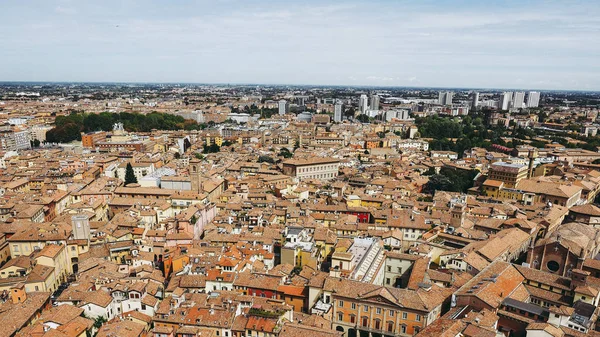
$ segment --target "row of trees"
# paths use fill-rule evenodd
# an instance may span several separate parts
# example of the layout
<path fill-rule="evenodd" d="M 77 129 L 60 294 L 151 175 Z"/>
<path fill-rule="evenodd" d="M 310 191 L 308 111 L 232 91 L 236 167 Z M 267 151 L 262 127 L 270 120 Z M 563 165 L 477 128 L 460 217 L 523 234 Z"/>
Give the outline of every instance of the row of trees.
<path fill-rule="evenodd" d="M 478 173 L 476 170 L 463 170 L 443 167 L 440 170 L 439 174 L 435 174 L 431 175 L 428 182 L 424 187 L 424 192 L 433 194 L 437 190 L 456 192 L 465 192 L 474 185 L 474 180 Z"/>
<path fill-rule="evenodd" d="M 65 116 L 57 116 L 55 122 L 55 127 L 47 132 L 46 137 L 48 142 L 55 143 L 63 143 L 81 139 L 81 132 L 110 131 L 115 123 L 121 122 L 126 130 L 136 132 L 148 132 L 153 129 L 164 130 L 177 130 L 181 129 L 190 130 L 198 130 L 206 128 L 209 125 L 203 124 L 199 124 L 192 120 L 187 120 L 180 116 L 155 112 L 145 114 L 123 112 L 119 113 L 112 113 L 104 112 L 99 114 L 81 113 L 75 113 Z"/>

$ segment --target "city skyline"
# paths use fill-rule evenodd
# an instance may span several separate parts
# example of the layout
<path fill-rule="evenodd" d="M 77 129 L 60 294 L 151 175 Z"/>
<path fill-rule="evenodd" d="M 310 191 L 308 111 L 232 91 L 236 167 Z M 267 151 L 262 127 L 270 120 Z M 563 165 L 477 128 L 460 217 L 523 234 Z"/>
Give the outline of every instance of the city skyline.
<path fill-rule="evenodd" d="M 532 1 L 526 4 L 511 1 L 498 4 L 482 4 L 471 1 L 433 1 L 416 4 L 384 1 L 373 2 L 355 1 L 342 4 L 330 2 L 273 2 L 267 1 L 173 2 L 169 3 L 133 1 L 101 5 L 68 1 L 48 1 L 35 4 L 5 3 L 0 5 L 0 17 L 5 34 L 0 39 L 6 47 L 0 53 L 0 79 L 4 81 L 67 82 L 198 83 L 269 83 L 287 85 L 460 88 L 518 88 L 526 90 L 600 90 L 599 69 L 595 61 L 600 51 L 599 37 L 600 21 L 596 18 L 600 8 L 589 0 L 570 3 Z"/>

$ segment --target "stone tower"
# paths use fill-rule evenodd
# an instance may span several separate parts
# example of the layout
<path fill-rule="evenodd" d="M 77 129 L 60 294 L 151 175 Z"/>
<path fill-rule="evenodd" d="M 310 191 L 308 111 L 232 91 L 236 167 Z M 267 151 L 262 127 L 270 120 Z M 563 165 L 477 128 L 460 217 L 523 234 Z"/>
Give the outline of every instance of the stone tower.
<path fill-rule="evenodd" d="M 451 211 L 451 223 L 450 223 L 455 229 L 458 228 L 462 227 L 462 226 L 464 222 L 465 209 L 466 209 L 465 205 L 461 204 L 455 204 Z"/>
<path fill-rule="evenodd" d="M 528 151 L 528 157 L 529 161 L 528 166 L 528 178 L 532 178 L 533 177 L 534 163 L 535 159 L 538 157 L 538 153 L 537 149 L 533 149 Z"/>
<path fill-rule="evenodd" d="M 197 193 L 200 193 L 202 188 L 200 182 L 201 161 L 195 158 L 190 160 L 189 165 L 189 174 L 191 182 L 191 190 Z"/>

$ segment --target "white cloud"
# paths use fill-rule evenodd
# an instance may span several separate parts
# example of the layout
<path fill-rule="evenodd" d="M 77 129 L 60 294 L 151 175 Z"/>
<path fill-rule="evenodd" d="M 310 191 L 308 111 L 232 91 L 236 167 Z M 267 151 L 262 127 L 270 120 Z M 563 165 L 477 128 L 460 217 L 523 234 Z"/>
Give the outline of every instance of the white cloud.
<path fill-rule="evenodd" d="M 248 1 L 212 1 L 156 2 L 151 5 L 139 0 L 124 1 L 108 0 L 104 3 L 39 0 L 38 6 L 13 7 L 3 5 L 0 15 L 1 42 L 13 46 L 14 51 L 0 50 L 0 62 L 9 66 L 0 68 L 0 78 L 20 80 L 28 71 L 42 77 L 31 80 L 98 80 L 290 83 L 510 87 L 516 85 L 555 87 L 600 88 L 600 68 L 597 64 L 600 46 L 600 7 L 590 3 L 572 3 L 532 1 L 506 4 L 477 2 L 451 5 L 435 1 L 411 3 L 357 0 L 347 5 L 325 0 L 301 2 L 264 0 Z M 60 72 L 44 65 L 52 63 Z M 62 78 L 48 78 L 58 72 Z"/>

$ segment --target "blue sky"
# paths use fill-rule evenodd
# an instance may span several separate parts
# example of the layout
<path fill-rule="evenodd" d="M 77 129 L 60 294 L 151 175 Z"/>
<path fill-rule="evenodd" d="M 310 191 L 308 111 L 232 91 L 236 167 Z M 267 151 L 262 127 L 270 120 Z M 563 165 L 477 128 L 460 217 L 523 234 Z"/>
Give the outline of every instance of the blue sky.
<path fill-rule="evenodd" d="M 206 0 L 118 0 L 91 1 L 85 0 L 1 0 L 0 5 L 0 81 L 109 81 L 152 82 L 266 83 L 505 88 L 600 90 L 600 1 L 372 1 Z"/>

